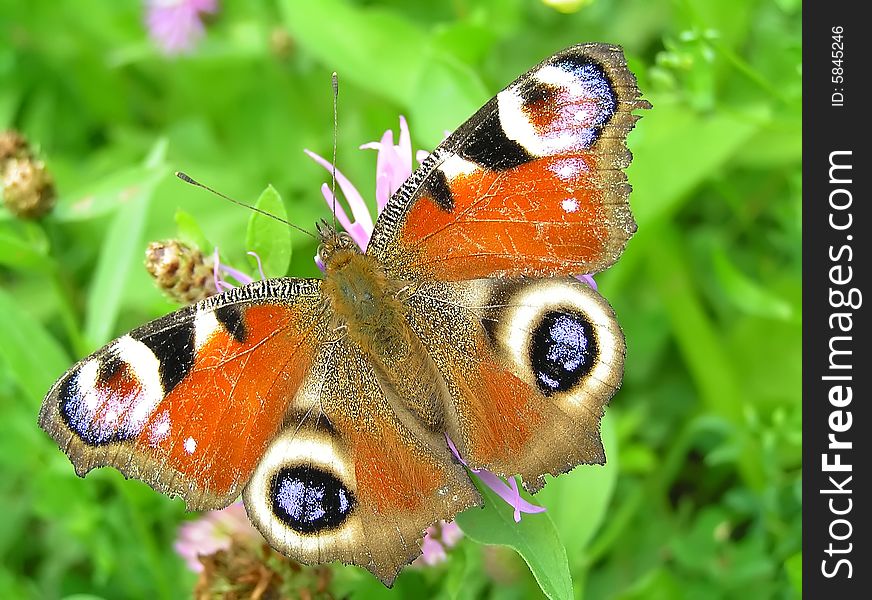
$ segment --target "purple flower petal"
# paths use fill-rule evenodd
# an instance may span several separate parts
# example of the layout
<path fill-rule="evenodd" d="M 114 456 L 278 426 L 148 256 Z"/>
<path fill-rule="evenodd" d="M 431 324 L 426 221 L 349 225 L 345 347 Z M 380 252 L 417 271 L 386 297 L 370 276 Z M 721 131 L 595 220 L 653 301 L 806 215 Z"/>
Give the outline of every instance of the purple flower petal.
<path fill-rule="evenodd" d="M 222 510 L 207 512 L 198 519 L 184 523 L 180 526 L 177 539 L 174 544 L 174 549 L 185 561 L 190 570 L 196 572 L 203 571 L 203 566 L 197 557 L 208 555 L 229 548 L 233 539 L 257 539 L 259 534 L 250 523 L 242 504 L 237 502 Z"/>
<path fill-rule="evenodd" d="M 228 276 L 236 280 L 240 285 L 247 285 L 253 282 L 253 278 L 240 271 L 221 263 L 218 248 L 216 247 L 213 253 L 213 280 L 218 291 L 221 292 L 237 287 L 226 281 L 224 277 Z M 260 270 L 262 279 L 265 279 L 263 273 L 259 256 L 256 253 L 250 252 L 248 253 L 254 255 L 257 260 Z"/>
<path fill-rule="evenodd" d="M 248 251 L 247 254 L 254 257 L 258 265 L 258 269 L 261 279 L 262 280 L 268 279 L 267 278 L 263 270 L 262 263 L 261 259 L 257 253 L 252 251 Z M 238 277 L 233 277 L 238 280 Z"/>
<path fill-rule="evenodd" d="M 528 513 L 532 514 L 545 512 L 547 508 L 534 505 L 523 499 L 520 495 L 518 487 L 514 477 L 509 479 L 510 485 L 507 485 L 503 480 L 493 473 L 485 469 L 471 469 L 460 455 L 451 439 L 446 434 L 446 439 L 451 450 L 458 460 L 472 472 L 477 475 L 480 480 L 497 494 L 502 499 L 514 509 L 514 518 L 515 522 L 520 522 L 521 518 L 521 513 Z"/>
<path fill-rule="evenodd" d="M 331 211 L 335 208 L 336 219 L 351 236 L 361 249 L 365 250 L 373 229 L 373 221 L 368 208 L 357 188 L 337 169 L 335 170 L 336 181 L 342 191 L 355 219 L 355 223 L 351 222 L 341 204 L 335 198 L 329 185 L 323 184 L 321 190 L 323 196 Z M 332 174 L 334 170 L 332 163 L 315 153 L 308 150 L 304 150 L 310 157 Z"/>
<path fill-rule="evenodd" d="M 380 141 L 367 143 L 360 146 L 361 149 L 374 149 L 378 151 L 377 162 L 377 184 L 376 195 L 379 211 L 383 210 L 389 199 L 412 174 L 412 151 L 410 133 L 405 117 L 399 117 L 400 129 L 398 144 L 394 146 L 392 130 L 387 130 L 383 135 Z"/>
<path fill-rule="evenodd" d="M 426 565 L 434 565 L 447 559 L 445 549 L 441 543 L 435 538 L 436 529 L 433 526 L 429 527 L 421 544 L 421 548 L 422 552 L 421 559 Z"/>
<path fill-rule="evenodd" d="M 458 543 L 460 539 L 462 539 L 464 535 L 462 531 L 455 521 L 442 522 L 441 533 L 442 543 L 448 548 L 452 547 Z"/>
<path fill-rule="evenodd" d="M 316 265 L 320 270 L 322 273 L 326 273 L 326 268 L 320 256 L 316 254 L 314 257 L 314 261 Z"/>
<path fill-rule="evenodd" d="M 201 13 L 211 13 L 217 11 L 217 0 L 148 0 L 146 8 L 146 23 L 151 37 L 161 48 L 166 54 L 176 54 L 190 50 L 198 39 L 203 35 L 204 29 L 201 19 Z"/>
<path fill-rule="evenodd" d="M 594 279 L 593 275 L 587 274 L 582 275 L 577 275 L 576 278 L 590 286 L 594 291 L 598 291 L 598 287 Z"/>
<path fill-rule="evenodd" d="M 381 212 L 388 201 L 392 192 L 392 186 L 394 165 L 390 158 L 391 151 L 386 149 L 392 148 L 393 140 L 393 132 L 387 129 L 379 142 L 373 142 L 359 146 L 362 149 L 377 149 L 376 180 L 376 199 L 379 213 Z"/>
<path fill-rule="evenodd" d="M 331 210 L 335 210 L 335 215 L 336 219 L 347 233 L 351 236 L 360 249 L 366 250 L 371 234 L 363 225 L 357 222 L 352 223 L 348 217 L 344 209 L 338 200 L 334 200 L 334 195 L 329 185 L 325 183 L 321 186 L 322 195 L 327 203 Z"/>
<path fill-rule="evenodd" d="M 411 175 L 413 167 L 412 156 L 412 149 L 410 131 L 405 117 L 401 115 L 399 118 L 400 126 L 400 132 L 396 152 L 401 160 L 404 162 L 404 172 L 408 173 L 404 179 Z"/>

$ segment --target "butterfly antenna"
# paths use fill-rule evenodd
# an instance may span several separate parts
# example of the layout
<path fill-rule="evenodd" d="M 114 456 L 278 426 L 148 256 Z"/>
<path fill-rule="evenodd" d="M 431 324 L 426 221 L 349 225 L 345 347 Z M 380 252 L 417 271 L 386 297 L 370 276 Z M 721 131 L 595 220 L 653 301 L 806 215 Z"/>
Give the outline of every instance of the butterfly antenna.
<path fill-rule="evenodd" d="M 222 193 L 217 191 L 212 188 L 193 179 L 183 172 L 179 171 L 174 173 L 178 178 L 187 183 L 206 190 L 230 202 L 249 209 L 255 212 L 274 219 L 315 239 L 319 240 L 313 233 L 273 214 L 256 207 L 241 202 L 229 197 Z"/>
<path fill-rule="evenodd" d="M 332 169 L 332 189 L 333 205 L 332 209 L 333 219 L 333 229 L 336 230 L 336 169 L 337 153 L 338 131 L 338 76 L 336 72 L 332 72 L 331 80 L 333 95 L 333 146 Z"/>

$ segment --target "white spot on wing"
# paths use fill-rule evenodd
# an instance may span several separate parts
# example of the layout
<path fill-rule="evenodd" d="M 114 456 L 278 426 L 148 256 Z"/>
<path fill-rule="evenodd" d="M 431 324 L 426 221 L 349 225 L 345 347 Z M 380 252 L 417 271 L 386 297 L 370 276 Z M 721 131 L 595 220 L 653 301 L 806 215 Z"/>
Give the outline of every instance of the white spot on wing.
<path fill-rule="evenodd" d="M 581 173 L 589 170 L 587 163 L 583 158 L 576 156 L 571 156 L 554 162 L 550 168 L 557 176 L 566 181 L 574 179 Z"/>
<path fill-rule="evenodd" d="M 100 403 L 100 398 L 95 388 L 99 369 L 99 360 L 93 359 L 82 365 L 75 375 L 75 387 L 81 395 L 80 403 L 86 412 L 90 413 L 94 413 L 97 409 Z"/>
<path fill-rule="evenodd" d="M 437 167 L 445 174 L 446 178 L 450 181 L 459 176 L 464 175 L 469 175 L 479 168 L 477 164 L 473 162 L 464 159 L 458 155 L 451 155 Z"/>
<path fill-rule="evenodd" d="M 124 336 L 102 351 L 97 357 L 83 363 L 74 374 L 67 396 L 63 398 L 64 410 L 70 421 L 71 428 L 89 441 L 100 443 L 131 438 L 139 435 L 163 396 L 158 370 L 159 362 L 150 349 L 142 343 L 128 336 Z M 107 365 L 113 367 L 112 375 L 108 380 L 100 381 L 102 368 Z"/>
<path fill-rule="evenodd" d="M 574 198 L 567 198 L 562 201 L 562 207 L 564 211 L 568 213 L 572 213 L 577 211 L 579 207 L 578 201 Z"/>
<path fill-rule="evenodd" d="M 141 392 L 136 401 L 129 410 L 127 420 L 130 433 L 135 434 L 139 433 L 163 397 L 163 392 L 159 372 L 160 362 L 151 350 L 145 344 L 127 335 L 118 339 L 112 349 L 122 361 L 126 364 L 141 386 Z"/>
<path fill-rule="evenodd" d="M 171 424 L 168 410 L 163 410 L 156 418 L 153 423 L 149 432 L 149 441 L 153 447 L 157 445 L 168 437 L 171 429 Z"/>
<path fill-rule="evenodd" d="M 568 88 L 569 90 L 577 95 L 581 88 L 575 76 L 571 73 L 553 65 L 546 65 L 536 72 L 534 76 L 541 82 L 548 85 Z"/>
<path fill-rule="evenodd" d="M 196 451 L 197 445 L 196 441 L 192 437 L 188 437 L 184 443 L 184 448 L 186 453 L 192 454 Z"/>
<path fill-rule="evenodd" d="M 204 310 L 200 307 L 197 311 L 194 321 L 195 350 L 199 350 L 203 346 L 216 331 L 220 330 L 221 326 L 213 310 Z"/>

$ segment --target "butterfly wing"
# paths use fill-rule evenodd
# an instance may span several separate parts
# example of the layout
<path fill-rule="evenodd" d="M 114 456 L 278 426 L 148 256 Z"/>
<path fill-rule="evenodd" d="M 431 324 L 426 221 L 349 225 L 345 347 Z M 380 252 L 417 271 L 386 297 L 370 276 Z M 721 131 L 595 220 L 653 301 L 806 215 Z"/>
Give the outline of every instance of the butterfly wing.
<path fill-rule="evenodd" d="M 420 284 L 408 298 L 409 319 L 443 378 L 448 407 L 446 429 L 464 459 L 474 468 L 485 468 L 505 477 L 520 474 L 528 491 L 536 491 L 544 484 L 543 475 L 565 473 L 580 463 L 605 463 L 605 458 L 599 430 L 604 407 L 621 383 L 625 350 L 623 335 L 610 306 L 597 292 L 573 278 L 526 279 L 493 278 L 461 282 L 437 282 Z"/>
<path fill-rule="evenodd" d="M 367 353 L 341 333 L 323 299 L 320 280 L 273 279 L 234 289 L 152 322 L 120 338 L 75 365 L 48 391 L 40 415 L 40 424 L 66 452 L 81 476 L 98 466 L 112 466 L 166 494 L 182 496 L 191 511 L 225 507 L 243 491 L 246 508 L 254 524 L 275 548 L 304 563 L 340 561 L 366 567 L 389 586 L 401 568 L 421 554 L 420 543 L 426 527 L 481 502 L 476 489 L 448 450 L 443 436 L 419 421 L 408 408 L 416 399 L 403 397 L 377 373 Z"/>
<path fill-rule="evenodd" d="M 379 259 L 394 279 L 431 278 L 445 281 L 518 274 L 548 276 L 598 272 L 614 263 L 636 228 L 627 200 L 630 189 L 622 170 L 632 159 L 624 140 L 637 118 L 631 111 L 650 105 L 639 97 L 639 90 L 619 47 L 587 43 L 564 50 L 530 70 L 492 99 L 436 149 L 394 195 L 378 219 L 367 253 Z"/>
<path fill-rule="evenodd" d="M 288 415 L 288 426 L 271 442 L 245 491 L 244 500 L 250 518 L 274 548 L 299 561 L 310 564 L 338 560 L 367 568 L 389 587 L 401 568 L 421 554 L 420 544 L 425 528 L 441 519 L 451 519 L 457 512 L 481 502 L 479 496 L 462 467 L 453 459 L 441 434 L 431 431 L 408 413 L 393 387 L 384 383 L 365 351 L 344 336 L 324 344 Z"/>
<path fill-rule="evenodd" d="M 314 336 L 326 317 L 318 280 L 275 279 L 258 282 L 203 301 L 152 322 L 120 338 L 75 365 L 47 392 L 38 421 L 67 454 L 81 476 L 96 467 L 110 465 L 168 495 L 180 495 L 192 511 L 224 507 L 238 496 L 266 448 L 283 423 L 287 407 L 307 373 L 317 344 Z"/>

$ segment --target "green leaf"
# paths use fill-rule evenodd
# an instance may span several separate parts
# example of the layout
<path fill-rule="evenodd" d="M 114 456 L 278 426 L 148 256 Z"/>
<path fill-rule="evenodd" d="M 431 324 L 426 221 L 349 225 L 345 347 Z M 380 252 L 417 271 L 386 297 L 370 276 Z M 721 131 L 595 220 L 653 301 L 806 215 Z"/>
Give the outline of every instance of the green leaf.
<path fill-rule="evenodd" d="M 248 224 L 246 239 L 246 246 L 248 250 L 257 254 L 261 261 L 264 273 L 268 277 L 280 277 L 286 275 L 290 261 L 292 250 L 289 227 L 285 223 L 261 213 L 253 212 Z M 258 209 L 286 221 L 287 213 L 283 202 L 277 191 L 270 185 L 261 194 L 254 206 Z M 257 261 L 252 257 L 252 265 L 256 267 Z"/>
<path fill-rule="evenodd" d="M 96 218 L 113 212 L 123 205 L 131 201 L 133 197 L 139 193 L 141 183 L 149 178 L 150 170 L 147 166 L 137 165 L 117 172 L 98 180 L 70 193 L 65 193 L 51 214 L 51 219 L 62 222 L 72 222 Z"/>
<path fill-rule="evenodd" d="M 670 600 L 685 597 L 681 581 L 666 569 L 662 568 L 655 568 L 642 577 L 628 590 L 616 596 L 616 600 Z"/>
<path fill-rule="evenodd" d="M 788 578 L 792 587 L 800 598 L 802 594 L 802 552 L 798 552 L 789 557 L 785 562 L 785 568 Z"/>
<path fill-rule="evenodd" d="M 48 255 L 48 241 L 43 230 L 37 224 L 18 221 L 0 222 L 0 264 L 19 271 L 26 271 L 33 270 L 42 273 L 51 273 L 54 269 L 54 265 Z"/>
<path fill-rule="evenodd" d="M 338 72 L 341 79 L 347 79 L 372 92 L 401 104 L 410 105 L 413 91 L 423 75 L 425 62 L 422 52 L 422 40 L 425 46 L 428 38 L 424 31 L 392 12 L 371 8 L 361 8 L 340 0 L 324 0 L 317 2 L 302 0 L 281 0 L 280 7 L 284 22 L 297 45 L 316 57 L 330 69 Z"/>
<path fill-rule="evenodd" d="M 791 305 L 787 302 L 748 277 L 735 266 L 722 248 L 715 248 L 712 257 L 714 268 L 714 272 L 725 294 L 738 309 L 748 314 L 782 320 L 789 320 L 794 316 Z"/>
<path fill-rule="evenodd" d="M 167 172 L 162 163 L 162 149 L 166 146 L 160 141 L 146 160 L 148 175 L 134 187 L 130 197 L 119 208 L 110 225 L 102 245 L 93 281 L 89 289 L 84 330 L 86 339 L 96 347 L 107 343 L 111 337 L 121 306 L 124 288 L 132 271 L 132 265 L 142 260 L 144 250 L 143 235 L 147 215 L 155 188 Z"/>
<path fill-rule="evenodd" d="M 692 190 L 742 149 L 758 129 L 754 122 L 724 113 L 704 116 L 679 105 L 653 99 L 653 110 L 639 112 L 644 116 L 638 125 L 638 131 L 631 133 L 629 145 L 634 154 L 634 160 L 627 173 L 635 191 L 631 199 L 635 217 L 640 226 L 639 236 L 646 235 L 646 225 L 674 213 Z"/>
<path fill-rule="evenodd" d="M 439 35 L 433 35 L 395 13 L 375 8 L 362 8 L 337 0 L 310 2 L 302 0 L 283 0 L 281 6 L 285 24 L 297 44 L 316 57 L 328 68 L 337 71 L 340 76 L 373 93 L 401 105 L 414 122 L 416 138 L 426 146 L 435 146 L 444 136 L 445 130 L 458 126 L 476 110 L 491 95 L 477 72 L 464 63 Z M 332 43 L 324 44 L 323 39 L 330 39 Z M 379 57 L 377 62 L 372 62 L 371 57 Z"/>
<path fill-rule="evenodd" d="M 427 58 L 424 70 L 421 77 L 412 90 L 410 109 L 410 118 L 414 124 L 416 137 L 426 147 L 435 147 L 444 137 L 445 131 L 458 127 L 478 109 L 491 95 L 476 72 L 471 68 L 448 53 L 422 49 Z"/>
<path fill-rule="evenodd" d="M 59 344 L 34 317 L 20 308 L 19 304 L 4 291 L 0 289 L 0 337 L 4 341 L 0 346 L 0 359 L 6 362 L 14 379 L 36 406 L 54 382 L 70 365 L 71 361 Z"/>
<path fill-rule="evenodd" d="M 183 242 L 199 249 L 206 256 L 214 250 L 193 215 L 181 209 L 177 209 L 175 217 L 179 239 Z"/>
<path fill-rule="evenodd" d="M 708 411 L 725 418 L 741 429 L 743 425 L 744 397 L 733 363 L 723 344 L 723 335 L 716 328 L 699 297 L 687 258 L 688 252 L 677 227 L 665 224 L 654 228 L 652 235 L 659 243 L 650 246 L 647 258 L 651 277 L 666 308 L 676 342 L 689 372 L 699 390 L 700 399 Z M 744 447 L 739 467 L 747 483 L 758 490 L 766 484 L 759 460 L 750 444 Z"/>
<path fill-rule="evenodd" d="M 567 542 L 566 546 L 570 561 L 574 564 L 582 559 L 584 550 L 606 517 L 619 472 L 617 439 L 611 417 L 607 414 L 602 421 L 602 434 L 607 460 L 606 465 L 580 465 L 570 473 L 555 478 L 547 477 L 548 484 L 536 496 L 536 503 L 546 507 L 557 529 L 560 538 Z"/>
<path fill-rule="evenodd" d="M 484 507 L 480 509 L 470 509 L 457 516 L 456 520 L 461 529 L 470 539 L 483 544 L 507 546 L 515 550 L 525 560 L 544 594 L 553 599 L 566 599 L 574 597 L 566 550 L 560 540 L 553 522 L 547 513 L 525 515 L 519 524 L 514 521 L 512 509 L 489 488 L 480 484 L 473 478 L 482 495 Z"/>

